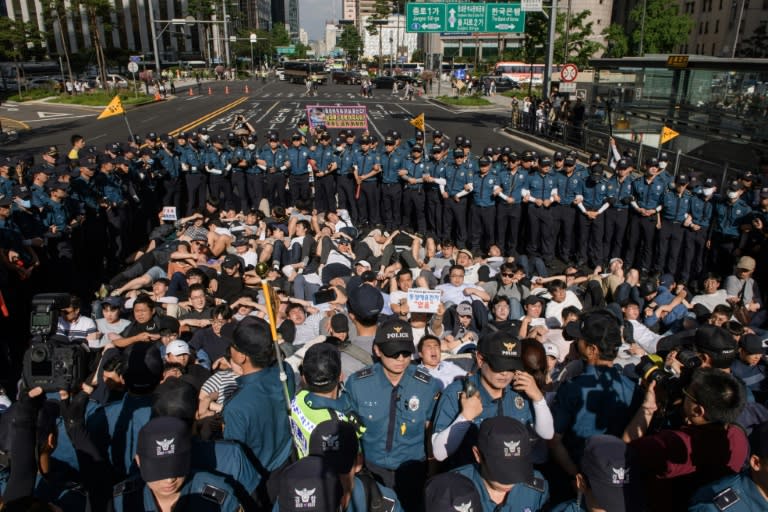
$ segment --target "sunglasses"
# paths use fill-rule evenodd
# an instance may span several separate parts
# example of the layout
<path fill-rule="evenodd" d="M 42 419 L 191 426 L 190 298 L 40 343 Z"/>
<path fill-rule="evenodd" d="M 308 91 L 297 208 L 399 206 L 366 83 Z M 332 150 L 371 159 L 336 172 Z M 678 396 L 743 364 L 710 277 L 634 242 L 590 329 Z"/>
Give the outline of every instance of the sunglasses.
<path fill-rule="evenodd" d="M 514 274 L 512 273 L 501 273 L 502 277 L 514 277 Z"/>
<path fill-rule="evenodd" d="M 392 359 L 406 359 L 404 358 L 410 359 L 412 355 L 412 353 L 408 351 L 401 351 L 391 355 L 387 355 L 385 354 L 386 357 Z"/>

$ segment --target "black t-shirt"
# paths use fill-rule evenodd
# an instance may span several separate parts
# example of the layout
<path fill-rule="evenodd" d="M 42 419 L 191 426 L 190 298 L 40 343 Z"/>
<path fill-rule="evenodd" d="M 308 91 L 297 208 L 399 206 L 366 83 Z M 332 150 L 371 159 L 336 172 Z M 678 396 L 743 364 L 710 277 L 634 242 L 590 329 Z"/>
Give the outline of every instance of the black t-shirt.
<path fill-rule="evenodd" d="M 204 350 L 210 359 L 211 363 L 226 355 L 228 346 L 230 345 L 230 341 L 226 339 L 216 335 L 211 327 L 198 329 L 194 334 L 189 342 L 190 346 L 196 350 Z"/>
<path fill-rule="evenodd" d="M 152 334 L 159 334 L 161 330 L 168 329 L 174 333 L 179 333 L 180 323 L 174 318 L 164 315 L 158 314 L 154 314 L 148 322 L 144 323 L 139 323 L 134 320 L 126 327 L 120 335 L 125 338 L 134 336 L 141 333 L 148 332 Z"/>

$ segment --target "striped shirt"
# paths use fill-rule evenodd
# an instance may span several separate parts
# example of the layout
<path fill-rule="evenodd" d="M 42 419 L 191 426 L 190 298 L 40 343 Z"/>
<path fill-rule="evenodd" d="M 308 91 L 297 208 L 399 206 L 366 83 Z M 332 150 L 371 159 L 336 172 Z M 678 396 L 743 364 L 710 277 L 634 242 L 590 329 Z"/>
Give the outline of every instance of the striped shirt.
<path fill-rule="evenodd" d="M 222 405 L 239 389 L 236 380 L 238 376 L 231 370 L 222 370 L 215 373 L 208 378 L 200 389 L 207 394 L 217 393 L 216 402 Z"/>

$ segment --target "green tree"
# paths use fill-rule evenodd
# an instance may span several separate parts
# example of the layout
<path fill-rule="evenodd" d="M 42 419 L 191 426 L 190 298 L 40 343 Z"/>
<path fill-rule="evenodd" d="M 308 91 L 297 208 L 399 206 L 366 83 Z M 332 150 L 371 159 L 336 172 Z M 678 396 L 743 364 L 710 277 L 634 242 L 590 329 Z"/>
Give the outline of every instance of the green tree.
<path fill-rule="evenodd" d="M 300 42 L 295 44 L 295 48 L 291 58 L 298 59 L 307 59 L 307 52 L 311 50 L 311 47 Z"/>
<path fill-rule="evenodd" d="M 187 14 L 193 16 L 198 20 L 210 20 L 215 13 L 213 0 L 188 0 L 187 7 Z M 211 31 L 212 25 L 205 23 L 202 23 L 193 25 L 193 31 L 195 27 L 202 36 L 202 46 L 201 51 L 203 58 L 206 62 L 211 62 L 211 50 L 208 42 L 211 37 Z"/>
<path fill-rule="evenodd" d="M 374 6 L 374 14 L 368 17 L 367 24 L 365 28 L 368 33 L 372 36 L 378 35 L 379 31 L 379 27 L 372 20 L 384 20 L 388 18 L 392 11 L 392 2 L 389 0 L 376 0 Z"/>
<path fill-rule="evenodd" d="M 606 38 L 607 46 L 604 57 L 617 58 L 621 58 L 629 55 L 629 40 L 624 26 L 617 24 L 612 24 L 602 31 L 602 35 Z"/>
<path fill-rule="evenodd" d="M 693 19 L 687 14 L 680 14 L 678 4 L 672 3 L 667 0 L 647 0 L 644 13 L 644 3 L 639 3 L 630 13 L 630 20 L 637 26 L 632 34 L 632 43 L 638 55 L 650 53 L 671 53 L 676 51 L 679 46 L 687 41 L 690 32 L 694 25 Z"/>
<path fill-rule="evenodd" d="M 21 97 L 22 92 L 21 87 L 21 72 L 20 63 L 32 56 L 35 51 L 35 47 L 42 48 L 43 35 L 32 22 L 24 22 L 20 19 L 12 20 L 6 16 L 0 19 L 0 59 L 14 62 L 16 70 L 18 92 Z"/>
<path fill-rule="evenodd" d="M 586 22 L 591 13 L 588 9 L 577 13 L 571 13 L 566 32 L 566 13 L 560 12 L 556 21 L 556 34 L 554 53 L 554 59 L 556 63 L 563 63 L 572 62 L 581 67 L 586 67 L 590 58 L 605 47 L 598 42 L 590 39 L 593 35 L 593 22 Z M 567 44 L 567 51 L 564 50 Z"/>
<path fill-rule="evenodd" d="M 337 47 L 343 49 L 350 62 L 357 62 L 363 46 L 362 38 L 354 25 L 344 25 L 344 27 L 337 43 Z"/>
<path fill-rule="evenodd" d="M 270 33 L 271 43 L 273 47 L 282 46 L 286 46 L 290 45 L 291 41 L 290 34 L 283 23 L 278 23 L 273 25 L 272 29 Z"/>

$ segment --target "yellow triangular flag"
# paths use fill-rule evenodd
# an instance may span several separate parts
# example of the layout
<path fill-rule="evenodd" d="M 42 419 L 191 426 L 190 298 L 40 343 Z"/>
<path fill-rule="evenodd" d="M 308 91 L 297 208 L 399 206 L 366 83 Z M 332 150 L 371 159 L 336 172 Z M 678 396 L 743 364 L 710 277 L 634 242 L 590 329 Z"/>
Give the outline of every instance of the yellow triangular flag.
<path fill-rule="evenodd" d="M 663 144 L 679 135 L 679 132 L 665 126 L 665 127 L 662 128 L 661 137 L 661 144 Z"/>
<path fill-rule="evenodd" d="M 97 118 L 98 120 L 117 115 L 126 113 L 122 105 L 119 95 L 116 95 L 111 101 L 105 109 Z"/>
<path fill-rule="evenodd" d="M 413 126 L 419 130 L 423 132 L 424 130 L 425 124 L 424 113 L 421 113 L 410 121 L 409 123 Z"/>

